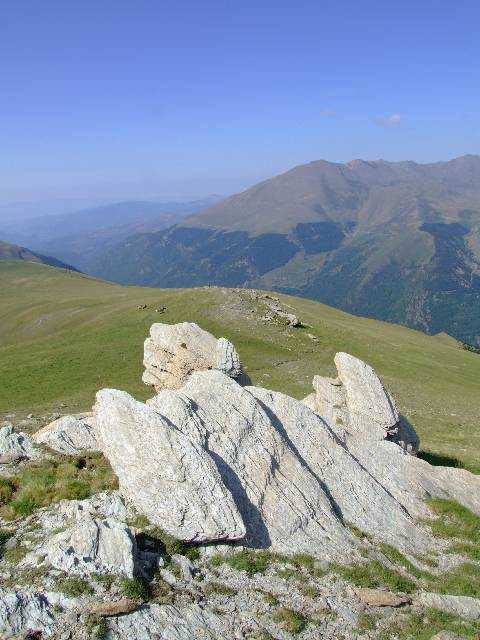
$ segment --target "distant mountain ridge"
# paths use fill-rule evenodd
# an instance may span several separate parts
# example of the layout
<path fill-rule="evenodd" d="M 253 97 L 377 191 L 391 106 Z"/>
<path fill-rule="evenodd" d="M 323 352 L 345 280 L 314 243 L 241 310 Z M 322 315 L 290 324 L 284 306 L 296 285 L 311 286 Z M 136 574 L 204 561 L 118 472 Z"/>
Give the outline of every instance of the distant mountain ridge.
<path fill-rule="evenodd" d="M 39 254 L 31 251 L 27 248 L 5 242 L 0 240 L 0 260 L 22 260 L 41 263 L 47 265 L 70 270 L 78 271 L 75 267 L 65 264 L 56 258 Z"/>
<path fill-rule="evenodd" d="M 74 264 L 82 270 L 88 271 L 90 262 L 129 236 L 141 232 L 151 232 L 161 230 L 179 222 L 185 217 L 199 211 L 220 199 L 220 196 L 210 196 L 203 199 L 187 202 L 124 201 L 63 214 L 36 217 L 28 220 L 11 221 L 0 223 L 0 235 L 8 241 L 20 243 L 46 254 L 54 255 L 61 260 Z"/>
<path fill-rule="evenodd" d="M 480 340 L 480 157 L 471 155 L 444 162 L 427 164 L 355 160 L 346 164 L 332 163 L 322 160 L 299 166 L 220 202 L 168 229 L 127 237 L 114 251 L 108 252 L 94 263 L 91 272 L 99 276 L 125 283 L 165 287 L 179 287 L 209 284 L 262 287 L 312 298 L 357 314 L 401 323 L 433 333 L 445 331 L 456 337 L 478 344 Z"/>

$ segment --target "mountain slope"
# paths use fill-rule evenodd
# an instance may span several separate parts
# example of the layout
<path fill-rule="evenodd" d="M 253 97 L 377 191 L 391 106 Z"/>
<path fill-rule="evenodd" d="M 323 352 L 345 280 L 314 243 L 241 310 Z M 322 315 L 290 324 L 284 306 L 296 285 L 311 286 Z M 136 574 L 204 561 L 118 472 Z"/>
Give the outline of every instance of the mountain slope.
<path fill-rule="evenodd" d="M 94 274 L 126 283 L 170 287 L 210 284 L 257 286 L 314 298 L 352 312 L 404 324 L 434 333 L 444 331 L 464 340 L 478 343 L 480 339 L 480 156 L 465 156 L 451 161 L 430 164 L 353 161 L 345 165 L 319 161 L 298 167 L 229 198 L 167 230 L 129 237 L 118 247 L 98 260 L 92 268 Z"/>
<path fill-rule="evenodd" d="M 38 262 L 47 265 L 65 269 L 77 271 L 75 268 L 60 261 L 55 258 L 49 256 L 45 256 L 31 251 L 23 247 L 2 241 L 0 241 L 0 260 L 20 260 Z"/>
<path fill-rule="evenodd" d="M 334 375 L 333 356 L 338 351 L 346 351 L 370 363 L 392 391 L 402 411 L 412 423 L 422 438 L 422 447 L 440 456 L 455 456 L 472 468 L 479 469 L 480 431 L 478 417 L 480 410 L 480 356 L 461 349 L 455 341 L 444 336 L 434 337 L 396 325 L 353 316 L 310 300 L 279 295 L 282 304 L 309 326 L 293 329 L 262 320 L 265 315 L 265 299 L 260 296 L 255 301 L 245 292 L 222 288 L 166 290 L 122 286 L 97 280 L 83 275 L 28 262 L 0 261 L 0 369 L 3 375 L 0 390 L 0 419 L 11 412 L 18 416 L 49 411 L 70 412 L 88 410 L 98 389 L 104 387 L 122 388 L 139 398 L 147 398 L 152 392 L 141 383 L 143 340 L 153 322 L 193 321 L 218 336 L 225 336 L 235 344 L 253 382 L 300 398 L 310 393 L 313 374 Z M 155 309 L 164 306 L 166 313 L 158 314 Z"/>
<path fill-rule="evenodd" d="M 37 217 L 29 220 L 27 224 L 22 220 L 0 223 L 0 234 L 9 241 L 19 242 L 43 253 L 54 256 L 87 271 L 91 262 L 129 236 L 141 232 L 152 232 L 167 228 L 218 200 L 218 196 L 210 196 L 199 201 L 183 202 L 125 201 L 63 214 Z"/>

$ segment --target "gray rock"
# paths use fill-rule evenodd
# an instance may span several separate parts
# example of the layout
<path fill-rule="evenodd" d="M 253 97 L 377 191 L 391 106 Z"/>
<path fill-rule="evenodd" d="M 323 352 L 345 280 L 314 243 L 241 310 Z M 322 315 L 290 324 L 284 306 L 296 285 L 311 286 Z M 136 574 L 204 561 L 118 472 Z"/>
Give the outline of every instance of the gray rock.
<path fill-rule="evenodd" d="M 51 637 L 55 631 L 55 606 L 69 607 L 69 601 L 58 594 L 38 593 L 32 590 L 9 590 L 0 588 L 0 633 L 2 638 L 9 638 L 29 632 L 39 632 L 44 637 Z"/>
<path fill-rule="evenodd" d="M 212 458 L 198 443 L 182 433 L 177 424 L 190 419 L 199 423 L 190 405 L 172 392 L 164 392 L 171 400 L 172 419 L 168 420 L 152 407 L 136 401 L 126 393 L 114 390 L 103 390 L 98 392 L 95 410 L 98 431 L 103 450 L 119 479 L 120 490 L 132 503 L 140 513 L 175 537 L 185 540 L 195 541 L 225 539 L 235 540 L 244 537 L 245 527 L 231 495 L 224 484 Z"/>
<path fill-rule="evenodd" d="M 193 371 L 213 369 L 219 369 L 229 376 L 238 377 L 242 372 L 240 360 L 234 346 L 224 338 L 217 339 L 194 323 L 185 322 L 172 325 L 156 323 L 151 326 L 150 333 L 144 344 L 144 361 L 145 371 L 142 378 L 145 384 L 153 386 L 158 393 L 163 389 L 171 389 L 180 388 Z"/>
<path fill-rule="evenodd" d="M 152 638 L 161 638 L 167 640 L 191 640 L 195 639 L 216 640 L 235 639 L 236 635 L 227 617 L 217 615 L 208 609 L 203 609 L 195 604 L 180 606 L 163 606 L 156 604 L 151 604 L 131 614 L 112 619 L 110 625 L 114 637 L 123 638 L 131 640 L 152 640 Z"/>
<path fill-rule="evenodd" d="M 336 379 L 315 376 L 312 382 L 316 393 L 306 397 L 303 402 L 316 411 L 329 425 L 339 430 L 343 438 L 359 438 L 375 441 L 388 440 L 399 444 L 407 453 L 417 454 L 419 447 L 419 439 L 414 429 L 399 413 L 394 400 L 385 388 L 373 369 L 363 361 L 346 353 L 341 352 L 336 354 L 335 359 L 338 375 Z"/>
<path fill-rule="evenodd" d="M 429 608 L 433 608 L 464 618 L 476 620 L 480 620 L 480 600 L 475 598 L 464 596 L 445 595 L 427 592 L 421 592 L 415 597 L 414 604 Z"/>
<path fill-rule="evenodd" d="M 70 528 L 51 537 L 36 550 L 28 554 L 24 559 L 25 564 L 38 564 L 38 560 L 43 560 L 54 567 L 72 574 L 87 576 L 93 573 L 106 573 L 110 572 L 133 577 L 135 560 L 137 553 L 136 540 L 130 528 L 125 524 L 112 519 L 98 520 L 86 515 Z"/>
<path fill-rule="evenodd" d="M 0 456 L 2 456 L 4 463 L 14 462 L 24 458 L 28 459 L 32 459 L 41 457 L 41 452 L 34 444 L 30 436 L 22 432 L 16 432 L 11 424 L 8 423 L 0 428 Z"/>
<path fill-rule="evenodd" d="M 58 419 L 48 424 L 42 428 L 33 435 L 33 439 L 36 443 L 45 445 L 54 450 L 63 454 L 74 455 L 87 451 L 96 451 L 99 447 L 92 427 L 89 418 L 79 418 L 69 415 Z"/>

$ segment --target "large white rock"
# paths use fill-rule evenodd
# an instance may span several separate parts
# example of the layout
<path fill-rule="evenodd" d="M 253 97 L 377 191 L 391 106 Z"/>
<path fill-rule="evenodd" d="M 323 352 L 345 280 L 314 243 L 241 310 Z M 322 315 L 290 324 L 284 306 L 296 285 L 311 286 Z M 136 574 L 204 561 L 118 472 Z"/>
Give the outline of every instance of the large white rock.
<path fill-rule="evenodd" d="M 86 515 L 69 528 L 48 538 L 40 547 L 26 556 L 23 562 L 27 564 L 37 564 L 40 558 L 52 566 L 71 574 L 87 576 L 93 573 L 109 573 L 122 574 L 128 577 L 133 577 L 135 561 L 137 552 L 136 541 L 132 531 L 126 524 L 110 518 L 101 520 Z"/>
<path fill-rule="evenodd" d="M 0 588 L 0 638 L 24 637 L 24 633 L 34 634 L 35 632 L 40 633 L 42 637 L 52 637 L 56 630 L 57 617 L 56 610 L 70 607 L 67 599 L 60 594 L 40 593 L 27 589 L 21 590 L 9 590 Z"/>
<path fill-rule="evenodd" d="M 324 557 L 340 557 L 346 549 L 355 548 L 356 542 L 342 523 L 326 488 L 305 463 L 279 428 L 252 393 L 218 371 L 194 372 L 180 391 L 164 391 L 149 402 L 187 437 L 209 452 L 216 464 L 224 482 L 233 496 L 247 528 L 244 544 L 254 547 L 268 547 L 283 553 L 305 552 Z M 175 408 L 174 396 L 190 399 L 189 408 L 182 417 Z"/>
<path fill-rule="evenodd" d="M 68 415 L 53 421 L 42 428 L 33 435 L 33 440 L 39 444 L 43 444 L 54 450 L 63 454 L 74 455 L 84 452 L 99 450 L 99 448 L 91 422 L 88 418 L 80 418 L 72 415 Z"/>
<path fill-rule="evenodd" d="M 345 439 L 359 438 L 375 441 L 387 440 L 398 443 L 407 453 L 417 454 L 419 447 L 419 439 L 413 428 L 399 413 L 394 400 L 384 386 L 372 367 L 361 360 L 349 354 L 341 352 L 336 354 L 335 359 L 338 375 L 336 379 L 314 376 L 313 381 L 314 393 L 306 397 L 303 402 L 319 414 L 329 424 L 338 430 Z"/>
<path fill-rule="evenodd" d="M 198 443 L 183 434 L 177 425 L 191 409 L 181 398 L 175 396 L 174 415 L 171 421 L 162 416 L 152 407 L 136 401 L 125 392 L 105 389 L 97 393 L 97 400 L 94 408 L 98 431 L 103 450 L 119 479 L 120 490 L 133 504 L 140 513 L 175 537 L 192 541 L 200 541 L 225 539 L 234 540 L 244 537 L 245 527 L 231 495 L 225 486 L 211 457 Z"/>
<path fill-rule="evenodd" d="M 217 369 L 234 378 L 240 377 L 242 368 L 239 357 L 232 343 L 224 338 L 217 339 L 211 334 L 200 328 L 197 324 L 184 322 L 172 325 L 159 323 L 152 324 L 150 331 L 150 337 L 144 342 L 144 361 L 145 371 L 142 378 L 145 384 L 153 386 L 157 392 L 165 388 L 172 389 L 181 387 L 191 373 L 200 370 Z"/>
<path fill-rule="evenodd" d="M 414 598 L 414 604 L 429 608 L 433 608 L 463 618 L 476 620 L 480 620 L 480 600 L 476 598 L 465 596 L 460 596 L 446 595 L 428 592 L 421 592 Z"/>

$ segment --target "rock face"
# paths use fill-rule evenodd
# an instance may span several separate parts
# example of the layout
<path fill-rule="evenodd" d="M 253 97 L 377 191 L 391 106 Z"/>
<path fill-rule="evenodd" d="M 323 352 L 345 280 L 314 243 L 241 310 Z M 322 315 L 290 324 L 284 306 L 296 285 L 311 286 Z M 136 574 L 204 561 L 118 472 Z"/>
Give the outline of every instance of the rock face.
<path fill-rule="evenodd" d="M 163 389 L 171 389 L 180 388 L 193 371 L 214 369 L 218 369 L 233 378 L 239 378 L 242 373 L 242 368 L 238 354 L 232 344 L 224 338 L 217 339 L 194 323 L 184 323 L 172 325 L 157 323 L 153 324 L 150 330 L 150 337 L 145 340 L 144 347 L 144 361 L 145 371 L 142 379 L 145 384 L 153 386 L 158 393 Z"/>
<path fill-rule="evenodd" d="M 151 407 L 136 401 L 125 392 L 113 390 L 102 390 L 97 395 L 95 410 L 98 431 L 103 450 L 119 479 L 120 490 L 134 504 L 136 508 L 153 522 L 178 538 L 195 541 L 226 539 L 235 540 L 244 537 L 245 528 L 231 495 L 224 485 L 214 462 L 208 453 L 197 442 L 183 434 L 176 424 L 169 421 Z M 172 394 L 172 409 L 177 421 L 189 419 L 190 413 L 195 421 L 195 416 L 189 404 L 179 396 Z"/>
<path fill-rule="evenodd" d="M 336 379 L 315 376 L 312 383 L 316 392 L 304 399 L 304 403 L 326 419 L 330 424 L 343 428 L 346 436 L 379 441 L 386 439 L 397 443 L 409 453 L 416 454 L 419 448 L 419 439 L 413 428 L 405 419 L 400 416 L 394 401 L 372 368 L 361 360 L 346 353 L 341 352 L 336 354 L 335 359 L 338 375 Z"/>
<path fill-rule="evenodd" d="M 0 430 L 0 464 L 9 464 L 24 459 L 39 458 L 41 455 L 40 449 L 36 448 L 31 438 L 27 434 L 20 432 L 16 432 L 11 424 L 7 423 Z"/>
<path fill-rule="evenodd" d="M 34 434 L 33 438 L 36 443 L 45 445 L 54 450 L 60 453 L 71 455 L 75 455 L 87 451 L 94 451 L 99 449 L 92 424 L 92 418 L 85 418 L 68 415 L 55 420 L 39 430 Z"/>

